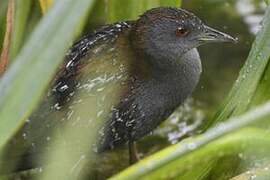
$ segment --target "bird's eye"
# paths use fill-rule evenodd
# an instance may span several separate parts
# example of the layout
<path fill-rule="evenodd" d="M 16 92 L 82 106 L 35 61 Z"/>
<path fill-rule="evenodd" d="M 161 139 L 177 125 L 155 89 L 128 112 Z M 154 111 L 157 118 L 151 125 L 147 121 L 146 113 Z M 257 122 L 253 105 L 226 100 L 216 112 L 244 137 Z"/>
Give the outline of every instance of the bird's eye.
<path fill-rule="evenodd" d="M 179 37 L 184 37 L 188 35 L 190 31 L 187 29 L 182 27 L 178 27 L 180 28 L 177 28 L 176 32 L 176 36 Z"/>

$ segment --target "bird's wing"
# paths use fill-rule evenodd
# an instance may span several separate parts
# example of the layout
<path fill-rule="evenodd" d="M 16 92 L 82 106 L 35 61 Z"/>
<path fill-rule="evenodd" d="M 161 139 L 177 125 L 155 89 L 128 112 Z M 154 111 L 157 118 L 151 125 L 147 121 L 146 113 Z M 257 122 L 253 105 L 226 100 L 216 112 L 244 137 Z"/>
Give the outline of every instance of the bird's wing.
<path fill-rule="evenodd" d="M 25 127 L 17 134 L 14 141 L 16 145 L 20 144 L 22 149 L 31 147 L 32 148 L 45 144 L 52 138 L 51 133 L 56 131 L 61 134 L 62 127 L 68 122 L 72 126 L 88 128 L 90 132 L 97 119 L 109 119 L 111 115 L 112 110 L 118 103 L 129 87 L 130 75 L 130 68 L 131 64 L 128 59 L 132 57 L 127 35 L 131 25 L 127 23 L 119 23 L 112 26 L 105 27 L 94 34 L 85 37 L 75 44 L 68 53 L 64 64 L 60 69 L 39 108 L 33 114 L 26 123 Z"/>

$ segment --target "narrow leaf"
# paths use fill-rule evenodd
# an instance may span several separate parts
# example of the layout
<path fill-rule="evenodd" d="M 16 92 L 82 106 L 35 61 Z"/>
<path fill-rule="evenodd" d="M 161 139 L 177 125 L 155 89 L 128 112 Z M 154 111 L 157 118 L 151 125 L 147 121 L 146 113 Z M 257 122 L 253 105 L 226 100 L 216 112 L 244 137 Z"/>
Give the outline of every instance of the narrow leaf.
<path fill-rule="evenodd" d="M 231 180 L 251 180 L 249 179 L 256 180 L 265 180 L 270 179 L 270 167 L 268 164 L 267 166 L 261 167 L 254 169 L 248 171 L 241 174 L 230 179 Z"/>
<path fill-rule="evenodd" d="M 148 174 L 154 171 L 158 171 L 164 168 L 169 169 L 171 168 L 166 168 L 169 164 L 179 159 L 180 165 L 186 165 L 186 162 L 180 162 L 181 158 L 185 158 L 194 151 L 199 152 L 201 148 L 221 137 L 250 124 L 258 121 L 270 116 L 270 102 L 265 104 L 240 116 L 229 119 L 227 123 L 223 123 L 216 127 L 211 129 L 202 135 L 179 143 L 157 153 L 145 159 L 124 171 L 112 178 L 116 180 L 123 179 L 136 179 L 144 177 L 147 177 Z M 247 136 L 250 133 L 239 133 L 240 136 L 243 136 L 242 140 L 248 139 Z M 223 149 L 218 146 L 213 145 L 219 152 Z M 200 158 L 196 156 L 193 156 L 193 161 Z M 223 147 L 224 142 L 219 144 Z M 238 144 L 236 142 L 237 146 L 235 147 L 239 148 Z M 182 168 L 177 167 L 178 170 Z M 206 155 L 211 153 L 207 152 Z M 257 135 L 253 136 L 257 138 Z M 257 142 L 252 140 L 251 142 Z M 266 132 L 261 130 L 259 131 Z"/>
<path fill-rule="evenodd" d="M 239 76 L 234 85 L 223 105 L 214 118 L 207 127 L 211 126 L 226 119 L 231 116 L 238 115 L 244 112 L 248 109 L 257 90 L 259 84 L 267 67 L 270 56 L 270 6 L 268 6 L 264 19 L 262 23 L 262 28 L 258 34 L 257 33 L 256 39 L 252 46 L 250 53 L 246 62 L 244 66 L 241 70 Z"/>
<path fill-rule="evenodd" d="M 49 10 L 53 3 L 53 0 L 39 0 L 40 4 L 43 14 L 44 14 Z"/>
<path fill-rule="evenodd" d="M 32 2 L 32 0 L 26 0 L 22 1 L 20 0 L 16 0 L 15 3 L 15 10 L 14 25 L 11 41 L 11 45 L 10 50 L 9 57 L 11 61 L 15 58 L 18 53 L 25 38 L 25 31 L 27 24 L 28 16 L 29 18 Z"/>
<path fill-rule="evenodd" d="M 39 101 L 58 66 L 61 62 L 67 49 L 81 26 L 83 20 L 94 1 L 92 0 L 81 0 L 81 2 L 70 0 L 57 1 L 56 5 L 55 5 L 42 20 L 30 38 L 28 42 L 21 51 L 14 63 L 0 81 L 0 130 L 1 134 L 0 139 L 0 147 L 2 147 L 8 140 L 24 122 L 24 121 L 31 113 Z"/>
<path fill-rule="evenodd" d="M 181 3 L 181 0 L 140 0 L 136 1 L 132 0 L 109 0 L 105 5 L 107 10 L 105 13 L 107 16 L 107 21 L 109 22 L 113 22 L 127 20 L 132 20 L 137 19 L 139 15 L 143 14 L 145 11 L 155 7 L 164 6 L 176 7 L 180 7 Z"/>
<path fill-rule="evenodd" d="M 1 52 L 4 39 L 5 31 L 6 20 L 7 8 L 8 1 L 6 0 L 1 0 L 0 3 L 0 52 Z"/>
<path fill-rule="evenodd" d="M 7 16 L 6 25 L 6 29 L 4 43 L 2 52 L 0 58 L 0 75 L 2 75 L 5 71 L 8 65 L 9 59 L 10 46 L 11 42 L 11 37 L 13 30 L 14 18 L 15 0 L 10 0 L 8 6 Z"/>

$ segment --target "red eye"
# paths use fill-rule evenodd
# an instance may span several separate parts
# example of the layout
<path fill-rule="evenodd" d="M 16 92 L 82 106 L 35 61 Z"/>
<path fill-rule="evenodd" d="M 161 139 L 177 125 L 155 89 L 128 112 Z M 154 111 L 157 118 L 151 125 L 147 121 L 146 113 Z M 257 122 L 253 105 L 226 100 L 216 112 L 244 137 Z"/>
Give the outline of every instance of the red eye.
<path fill-rule="evenodd" d="M 184 37 L 188 35 L 189 34 L 189 30 L 181 27 L 177 28 L 176 32 L 176 36 L 179 37 Z"/>

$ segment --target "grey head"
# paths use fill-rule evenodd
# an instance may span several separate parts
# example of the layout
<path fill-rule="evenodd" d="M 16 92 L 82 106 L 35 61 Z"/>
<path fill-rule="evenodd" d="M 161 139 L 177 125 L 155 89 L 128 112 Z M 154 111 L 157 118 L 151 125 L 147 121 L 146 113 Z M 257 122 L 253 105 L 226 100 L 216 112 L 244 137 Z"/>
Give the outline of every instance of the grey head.
<path fill-rule="evenodd" d="M 206 25 L 197 17 L 192 13 L 182 9 L 176 8 L 154 8 L 144 13 L 136 23 L 133 28 L 131 39 L 133 45 L 138 52 L 154 58 L 155 59 L 173 59 L 178 58 L 190 50 L 199 46 L 206 43 L 213 42 L 234 42 L 238 41 L 231 36 L 214 29 Z"/>

